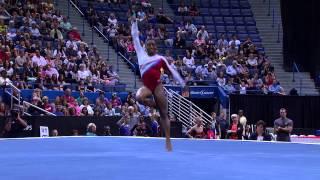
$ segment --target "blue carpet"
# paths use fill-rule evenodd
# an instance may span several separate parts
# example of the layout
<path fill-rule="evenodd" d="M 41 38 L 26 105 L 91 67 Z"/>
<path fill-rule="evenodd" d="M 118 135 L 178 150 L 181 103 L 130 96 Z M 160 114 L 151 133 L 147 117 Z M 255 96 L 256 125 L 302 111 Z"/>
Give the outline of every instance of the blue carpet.
<path fill-rule="evenodd" d="M 274 179 L 296 179 L 311 180 L 320 179 L 320 145 L 285 143 L 262 143 L 239 141 L 211 141 L 180 139 L 173 140 L 173 152 L 169 153 L 164 150 L 164 139 L 141 138 L 98 137 L 68 137 L 64 138 L 23 139 L 9 140 L 0 140 L 0 180 L 21 179 L 35 180 L 54 179 L 96 180 L 100 179 L 113 180 L 186 180 L 237 179 L 241 180 Z"/>

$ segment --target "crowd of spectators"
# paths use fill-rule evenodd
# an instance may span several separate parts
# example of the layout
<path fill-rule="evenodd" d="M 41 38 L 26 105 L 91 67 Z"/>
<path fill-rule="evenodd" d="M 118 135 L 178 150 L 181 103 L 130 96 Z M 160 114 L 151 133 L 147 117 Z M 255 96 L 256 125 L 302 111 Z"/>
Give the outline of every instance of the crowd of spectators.
<path fill-rule="evenodd" d="M 128 13 L 125 21 L 119 21 L 124 17 L 116 17 L 117 12 L 99 13 L 94 10 L 94 2 L 89 2 L 89 9 L 87 13 L 91 20 L 90 12 L 96 15 L 99 20 L 95 24 L 100 26 L 106 36 L 110 38 L 114 47 L 121 52 L 132 62 L 137 63 L 137 61 L 130 33 L 130 18 L 133 14 L 139 20 L 140 39 L 143 46 L 147 40 L 155 40 L 158 45 L 158 50 L 168 59 L 169 63 L 174 69 L 178 70 L 188 85 L 211 84 L 219 85 L 228 93 L 251 94 L 272 94 L 285 95 L 284 91 L 277 79 L 270 58 L 265 55 L 263 51 L 259 51 L 249 36 L 242 42 L 237 38 L 237 34 L 233 34 L 230 38 L 225 34 L 220 34 L 218 37 L 208 32 L 205 25 L 197 25 L 193 24 L 192 16 L 198 16 L 198 8 L 194 2 L 188 6 L 183 3 L 180 4 L 178 11 L 182 13 L 186 13 L 190 19 L 185 18 L 183 22 L 173 19 L 165 14 L 161 8 L 156 11 L 152 6 L 145 6 L 137 0 L 128 7 Z M 171 85 L 176 84 L 170 75 L 164 73 L 161 79 L 164 84 Z M 167 27 L 174 27 L 176 32 L 169 31 Z"/>
<path fill-rule="evenodd" d="M 11 83 L 20 89 L 31 89 L 38 88 L 42 90 L 63 90 L 65 85 L 69 85 L 74 90 L 96 91 L 95 84 L 110 86 L 118 84 L 120 79 L 118 75 L 113 69 L 112 65 L 107 63 L 107 60 L 101 57 L 95 46 L 89 48 L 88 44 L 83 41 L 77 27 L 72 26 L 65 16 L 61 15 L 59 10 L 54 8 L 52 4 L 37 0 L 24 2 L 2 4 L 0 8 L 5 8 L 11 15 L 7 21 L 0 20 L 0 25 L 4 30 L 0 36 L 0 86 L 6 85 Z"/>
<path fill-rule="evenodd" d="M 95 84 L 114 85 L 119 82 L 119 77 L 112 67 L 100 55 L 95 46 L 91 48 L 81 38 L 79 31 L 68 22 L 67 18 L 60 14 L 59 10 L 54 9 L 53 4 L 35 0 L 30 3 L 2 4 L 0 11 L 6 9 L 12 16 L 6 21 L 0 19 L 1 42 L 0 57 L 0 85 L 11 83 L 20 89 L 34 89 L 30 103 L 58 116 L 112 116 L 117 115 L 122 116 L 118 123 L 121 135 L 154 136 L 159 136 L 159 114 L 155 109 L 137 103 L 131 92 L 123 103 L 115 92 L 111 99 L 106 98 L 102 91 L 94 103 L 84 96 L 84 91 L 96 91 Z M 157 13 L 148 1 L 132 2 L 127 14 L 127 21 L 134 14 L 140 22 L 140 38 L 142 45 L 147 40 L 152 39 L 162 46 L 169 64 L 178 71 L 190 85 L 196 85 L 200 82 L 208 81 L 217 84 L 230 93 L 237 92 L 241 94 L 246 94 L 251 90 L 256 90 L 265 94 L 272 93 L 283 94 L 283 90 L 276 79 L 273 68 L 268 57 L 258 51 L 250 38 L 241 43 L 235 34 L 228 40 L 223 33 L 218 40 L 208 33 L 205 26 L 195 26 L 190 19 L 180 23 L 165 15 L 161 8 Z M 88 8 L 87 14 L 92 25 L 100 23 L 103 27 L 103 31 L 112 41 L 112 45 L 126 55 L 132 62 L 136 62 L 135 52 L 130 35 L 130 23 L 126 22 L 119 22 L 113 11 L 102 19 L 93 8 Z M 245 125 L 234 122 L 241 130 L 235 130 L 233 124 L 229 126 L 223 113 L 217 118 L 213 112 L 213 123 L 202 126 L 201 118 L 197 120 L 197 125 L 189 130 L 185 135 L 191 137 L 220 138 L 248 138 L 249 128 Z M 46 96 L 41 95 L 43 90 L 65 90 L 64 96 L 58 96 L 52 101 Z M 161 79 L 164 84 L 176 85 L 171 76 L 163 71 Z M 10 115 L 10 109 L 1 100 L 0 105 L 0 116 Z M 45 115 L 45 113 L 31 107 L 25 110 L 32 115 Z M 176 30 L 173 34 L 167 31 L 166 24 L 176 24 Z M 184 52 L 184 56 L 177 56 L 173 54 L 172 48 Z M 94 135 L 95 127 L 91 124 L 88 128 L 88 135 Z M 80 96 L 74 98 L 71 94 L 72 90 L 80 90 Z M 66 88 L 67 84 L 77 84 L 75 89 Z M 109 5 L 116 2 L 121 5 L 122 1 L 108 1 Z M 151 119 L 151 125 L 145 123 L 145 118 Z M 58 130 L 51 133 L 58 136 Z M 193 11 L 193 16 L 199 15 Z M 237 115 L 234 119 L 241 118 Z M 190 14 L 192 8 L 188 8 Z"/>

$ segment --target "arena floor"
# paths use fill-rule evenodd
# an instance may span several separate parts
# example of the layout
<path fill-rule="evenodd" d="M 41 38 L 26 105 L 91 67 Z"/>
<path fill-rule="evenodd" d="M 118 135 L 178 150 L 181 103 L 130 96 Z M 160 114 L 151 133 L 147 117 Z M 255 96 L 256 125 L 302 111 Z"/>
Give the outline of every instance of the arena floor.
<path fill-rule="evenodd" d="M 235 179 L 255 180 L 260 179 L 296 179 L 311 180 L 320 179 L 320 145 L 295 143 L 264 143 L 243 141 L 203 140 L 177 139 L 173 140 L 174 151 L 169 153 L 164 150 L 164 139 L 156 138 L 110 137 L 63 137 L 57 138 L 1 139 L 0 141 L 0 179 L 4 180 L 17 179 L 21 180 L 52 179 L 56 180 L 65 179 L 81 179 L 135 180 L 168 180 Z"/>

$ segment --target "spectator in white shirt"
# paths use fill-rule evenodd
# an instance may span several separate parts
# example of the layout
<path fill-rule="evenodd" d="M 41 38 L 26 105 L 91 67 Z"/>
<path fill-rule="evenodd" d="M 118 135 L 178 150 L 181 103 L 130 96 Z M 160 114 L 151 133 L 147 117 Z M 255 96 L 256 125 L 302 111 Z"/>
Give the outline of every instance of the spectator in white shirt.
<path fill-rule="evenodd" d="M 38 28 L 37 27 L 35 22 L 32 22 L 32 25 L 30 29 L 30 34 L 31 32 L 32 37 L 37 38 L 39 38 L 41 35 Z"/>
<path fill-rule="evenodd" d="M 248 58 L 247 61 L 248 65 L 249 63 L 250 68 L 254 68 L 258 66 L 257 58 L 253 56 L 255 55 L 252 53 L 250 53 Z"/>
<path fill-rule="evenodd" d="M 236 35 L 234 34 L 233 33 L 232 38 L 229 42 L 229 46 L 231 46 L 232 42 L 234 42 L 236 46 L 237 50 L 238 49 L 241 43 L 240 40 L 238 40 Z"/>
<path fill-rule="evenodd" d="M 0 86 L 4 85 L 8 85 L 6 84 L 11 83 L 11 81 L 8 77 L 7 79 L 7 72 L 4 70 L 1 71 L 0 82 Z"/>
<path fill-rule="evenodd" d="M 183 58 L 183 63 L 185 64 L 189 71 L 191 71 L 196 68 L 195 66 L 194 57 L 192 56 L 191 55 L 189 51 L 187 51 L 187 55 Z"/>
<path fill-rule="evenodd" d="M 197 37 L 201 37 L 201 39 L 205 41 L 209 38 L 209 34 L 208 33 L 205 29 L 205 26 L 201 26 L 201 29 L 198 31 L 197 36 Z"/>
<path fill-rule="evenodd" d="M 232 65 L 229 65 L 227 68 L 226 73 L 231 76 L 236 76 L 238 73 L 238 64 L 236 60 L 235 59 L 232 63 Z"/>
<path fill-rule="evenodd" d="M 93 108 L 89 105 L 89 101 L 87 97 L 86 96 L 83 100 L 83 104 L 80 106 L 80 110 L 82 110 L 85 106 L 87 108 L 88 112 L 89 115 L 93 115 L 94 113 Z"/>
<path fill-rule="evenodd" d="M 116 20 L 114 13 L 111 13 L 108 19 L 108 23 L 109 27 L 111 24 L 115 27 L 119 26 L 118 25 L 117 22 L 117 18 Z"/>
<path fill-rule="evenodd" d="M 32 58 L 32 63 L 36 65 L 36 66 L 43 67 L 48 64 L 47 63 L 47 62 L 43 56 L 41 56 L 39 50 L 36 50 L 36 52 L 34 56 Z"/>
<path fill-rule="evenodd" d="M 66 46 L 68 49 L 71 44 L 73 45 L 73 50 L 78 51 L 78 46 L 77 41 L 75 41 L 72 37 L 70 41 L 69 39 L 66 43 Z"/>
<path fill-rule="evenodd" d="M 82 45 L 81 47 L 80 45 L 80 50 L 77 52 L 79 53 L 77 53 L 79 58 L 82 58 L 83 55 L 87 57 L 88 57 L 87 53 Z"/>
<path fill-rule="evenodd" d="M 84 64 L 80 64 L 79 71 L 78 69 L 77 75 L 77 79 L 78 81 L 83 80 L 87 80 L 87 78 L 91 76 L 91 72 L 90 71 L 86 69 L 86 65 Z"/>

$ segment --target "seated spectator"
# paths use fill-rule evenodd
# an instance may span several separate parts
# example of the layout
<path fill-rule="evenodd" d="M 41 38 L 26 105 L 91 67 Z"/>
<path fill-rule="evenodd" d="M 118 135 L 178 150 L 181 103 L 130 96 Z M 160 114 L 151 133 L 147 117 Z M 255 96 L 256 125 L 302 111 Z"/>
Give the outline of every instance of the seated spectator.
<path fill-rule="evenodd" d="M 183 64 L 186 65 L 186 66 L 188 70 L 189 71 L 193 71 L 196 67 L 195 68 L 195 63 L 194 58 L 189 51 L 186 51 L 186 55 L 183 59 Z"/>
<path fill-rule="evenodd" d="M 256 123 L 256 132 L 253 133 L 249 138 L 250 140 L 265 141 L 271 141 L 272 139 L 272 138 L 270 134 L 266 132 L 266 125 L 264 121 L 260 120 Z"/>
<path fill-rule="evenodd" d="M 50 32 L 50 36 L 52 39 L 56 39 L 63 40 L 63 36 L 61 32 L 58 28 L 58 25 L 55 25 L 54 23 L 53 28 Z"/>
<path fill-rule="evenodd" d="M 196 36 L 198 31 L 196 26 L 192 23 L 190 22 L 192 21 L 186 21 L 185 28 L 189 34 L 193 35 L 191 36 Z"/>
<path fill-rule="evenodd" d="M 175 48 L 180 48 L 181 49 L 185 48 L 186 44 L 186 41 L 185 40 L 181 38 L 180 33 L 177 33 L 176 40 L 175 38 L 174 45 Z"/>
<path fill-rule="evenodd" d="M 102 136 L 112 136 L 111 130 L 110 126 L 104 126 Z"/>
<path fill-rule="evenodd" d="M 229 47 L 227 46 L 229 45 L 227 40 L 225 38 L 225 34 L 222 33 L 220 36 L 220 37 L 217 42 L 217 45 L 220 46 L 220 44 L 221 44 L 223 48 Z"/>
<path fill-rule="evenodd" d="M 112 103 L 109 102 L 107 105 L 107 107 L 105 109 L 105 116 L 112 116 L 116 115 L 116 111 L 115 108 L 112 107 Z"/>
<path fill-rule="evenodd" d="M 108 24 L 109 26 L 113 25 L 113 27 L 117 28 L 118 26 L 118 22 L 116 18 L 114 13 L 110 13 L 110 15 L 108 19 Z"/>
<path fill-rule="evenodd" d="M 129 123 L 130 123 L 130 119 L 128 114 L 124 115 L 117 123 L 117 124 L 120 128 L 119 127 L 120 135 L 121 136 L 129 136 L 131 135 L 131 131 Z"/>
<path fill-rule="evenodd" d="M 11 81 L 7 76 L 7 71 L 6 70 L 2 70 L 1 72 L 0 81 L 0 86 L 7 85 L 10 83 L 13 83 Z"/>
<path fill-rule="evenodd" d="M 234 77 L 234 76 L 238 75 L 239 71 L 239 66 L 240 66 L 235 59 L 232 63 L 232 65 L 229 65 L 227 68 L 226 73 L 229 75 Z"/>
<path fill-rule="evenodd" d="M 53 111 L 54 113 L 54 108 L 53 107 L 49 102 L 49 98 L 47 96 L 43 96 L 42 101 L 42 105 L 40 107 L 45 110 L 52 113 Z"/>
<path fill-rule="evenodd" d="M 32 25 L 30 29 L 31 37 L 36 39 L 40 37 L 41 35 L 39 29 L 37 27 L 36 22 L 32 22 Z"/>
<path fill-rule="evenodd" d="M 36 50 L 36 52 L 34 56 L 32 58 L 32 63 L 37 66 L 42 67 L 46 66 L 47 64 L 47 62 L 44 57 L 40 55 L 40 51 L 38 50 Z"/>
<path fill-rule="evenodd" d="M 168 24 L 172 23 L 171 24 L 175 22 L 171 19 L 171 18 L 164 14 L 162 7 L 161 9 L 160 7 L 157 16 L 156 14 L 157 20 L 157 22 L 161 24 Z"/>
<path fill-rule="evenodd" d="M 134 136 L 141 136 L 146 137 L 150 136 L 152 132 L 151 131 L 150 127 L 147 125 L 146 124 L 143 118 L 140 118 L 138 123 L 131 129 L 131 134 Z M 143 117 L 142 115 L 141 117 Z"/>
<path fill-rule="evenodd" d="M 208 139 L 215 139 L 216 137 L 215 138 L 215 133 L 210 124 L 207 124 L 206 128 L 205 129 L 205 138 Z"/>
<path fill-rule="evenodd" d="M 88 71 L 85 64 L 80 64 L 79 69 L 77 72 L 77 81 L 86 80 L 93 75 L 91 73 L 90 71 L 89 69 Z"/>
<path fill-rule="evenodd" d="M 86 136 L 96 136 L 96 125 L 94 123 L 90 123 L 87 125 L 87 129 Z"/>
<path fill-rule="evenodd" d="M 224 76 L 223 70 L 222 72 L 221 70 L 216 80 L 219 86 L 224 87 L 226 84 L 226 78 Z"/>
<path fill-rule="evenodd" d="M 89 99 L 85 97 L 83 100 L 82 105 L 81 103 L 80 108 L 81 112 L 83 108 L 86 108 L 88 113 L 88 115 L 93 115 L 94 113 L 93 109 L 89 104 Z"/>
<path fill-rule="evenodd" d="M 195 125 L 192 128 L 187 131 L 187 136 L 190 138 L 204 138 L 205 136 L 204 128 L 203 126 L 201 117 L 196 117 L 195 121 Z"/>
<path fill-rule="evenodd" d="M 257 68 L 258 64 L 257 58 L 255 57 L 254 56 L 252 53 L 250 53 L 248 59 L 247 58 L 247 63 L 251 69 L 253 68 Z"/>
<path fill-rule="evenodd" d="M 195 39 L 193 43 L 195 47 L 197 47 L 205 45 L 206 42 L 204 42 L 206 41 L 200 38 L 202 37 L 198 36 L 197 39 Z"/>
<path fill-rule="evenodd" d="M 239 48 L 241 43 L 240 40 L 239 41 L 236 34 L 234 34 L 233 33 L 232 38 L 229 42 L 229 46 L 231 46 L 232 43 L 235 43 L 237 50 Z"/>
<path fill-rule="evenodd" d="M 179 15 L 184 16 L 185 16 L 189 14 L 188 9 L 189 8 L 185 5 L 184 4 L 183 2 L 180 2 L 179 6 L 177 10 L 179 14 Z"/>
<path fill-rule="evenodd" d="M 273 80 L 273 84 L 269 86 L 269 87 L 268 89 L 270 93 L 275 94 L 281 95 L 285 95 L 285 93 L 282 87 L 281 87 L 279 82 L 275 79 Z"/>
<path fill-rule="evenodd" d="M 192 16 L 198 16 L 199 15 L 199 11 L 197 7 L 196 6 L 195 2 L 193 1 L 190 7 L 189 8 L 189 15 Z"/>
<path fill-rule="evenodd" d="M 81 37 L 81 36 L 77 28 L 78 27 L 73 27 L 68 33 L 69 38 L 73 40 L 74 41 L 78 42 L 82 40 Z"/>
<path fill-rule="evenodd" d="M 141 0 L 141 5 L 146 8 L 150 8 L 152 6 L 150 2 L 148 1 L 150 0 Z"/>
<path fill-rule="evenodd" d="M 242 139 L 243 127 L 239 122 L 239 118 L 237 114 L 233 114 L 231 115 L 232 123 L 230 125 L 228 132 L 227 130 L 228 135 L 228 139 L 237 139 L 241 140 Z"/>
<path fill-rule="evenodd" d="M 72 26 L 71 24 L 67 19 L 67 17 L 63 17 L 63 19 L 60 23 L 60 27 L 63 31 L 67 32 L 71 30 Z"/>
<path fill-rule="evenodd" d="M 4 102 L 0 102 L 0 117 L 4 117 L 7 116 L 7 111 L 6 104 Z"/>
<path fill-rule="evenodd" d="M 197 34 L 197 38 L 199 38 L 200 36 L 201 40 L 206 41 L 209 39 L 209 35 L 206 29 L 205 30 L 205 26 L 201 26 L 201 28 L 198 32 Z"/>
<path fill-rule="evenodd" d="M 59 134 L 57 129 L 53 129 L 51 132 L 51 137 L 55 137 L 59 136 Z"/>

